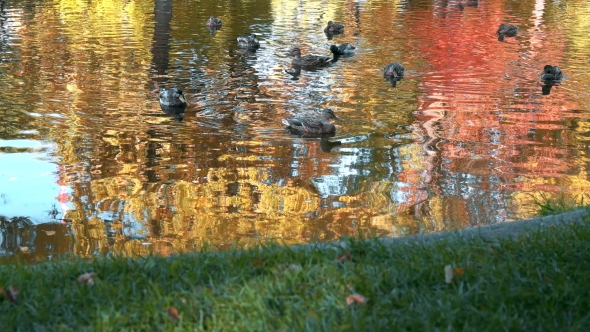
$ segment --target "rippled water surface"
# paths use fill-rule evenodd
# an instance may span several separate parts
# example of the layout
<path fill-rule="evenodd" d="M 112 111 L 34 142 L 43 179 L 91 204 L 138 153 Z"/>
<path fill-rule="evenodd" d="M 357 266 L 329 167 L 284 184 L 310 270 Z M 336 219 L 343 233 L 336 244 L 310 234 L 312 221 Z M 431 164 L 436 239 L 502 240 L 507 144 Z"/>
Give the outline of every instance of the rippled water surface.
<path fill-rule="evenodd" d="M 271 237 L 289 243 L 333 240 L 347 234 L 366 233 L 395 236 L 442 231 L 525 218 L 534 214 L 533 196 L 573 200 L 589 191 L 590 83 L 590 3 L 586 0 L 553 1 L 535 0 L 290 1 L 102 0 L 0 0 L 0 256 L 24 255 L 33 262 L 66 253 L 86 256 L 113 252 L 132 256 L 152 252 L 163 254 L 197 249 L 205 241 L 222 247 L 236 241 L 247 244 Z M 334 137 L 300 137 L 285 130 L 280 118 L 298 114 L 317 114 L 323 108 L 331 108 L 342 120 Z M 299 46 L 304 54 L 327 55 L 331 43 L 356 44 L 356 54 L 317 71 L 302 71 L 299 76 L 284 72 L 291 67 L 290 49 Z M 158 101 L 158 87 L 180 86 L 191 102 L 181 123 L 161 111 Z M 543 86 L 539 75 L 546 64 L 558 65 L 567 77 L 559 86 Z M 394 89 L 383 77 L 382 67 L 396 60 L 404 64 L 406 76 Z M 236 36 L 256 34 L 262 46 L 255 54 L 237 48 Z M 501 22 L 520 26 L 518 37 L 499 42 L 495 31 Z M 345 33 L 328 39 L 323 30 L 329 20 L 345 23 Z M 210 32 L 204 24 L 211 14 L 223 19 L 223 27 Z"/>

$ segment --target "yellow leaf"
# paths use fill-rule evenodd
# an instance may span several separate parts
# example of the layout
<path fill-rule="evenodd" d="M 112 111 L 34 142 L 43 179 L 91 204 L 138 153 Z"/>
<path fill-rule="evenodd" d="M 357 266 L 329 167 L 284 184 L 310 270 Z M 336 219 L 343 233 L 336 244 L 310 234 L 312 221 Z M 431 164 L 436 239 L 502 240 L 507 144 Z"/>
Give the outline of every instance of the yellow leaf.
<path fill-rule="evenodd" d="M 460 277 L 464 274 L 464 270 L 461 268 L 455 268 L 454 271 L 456 277 Z"/>

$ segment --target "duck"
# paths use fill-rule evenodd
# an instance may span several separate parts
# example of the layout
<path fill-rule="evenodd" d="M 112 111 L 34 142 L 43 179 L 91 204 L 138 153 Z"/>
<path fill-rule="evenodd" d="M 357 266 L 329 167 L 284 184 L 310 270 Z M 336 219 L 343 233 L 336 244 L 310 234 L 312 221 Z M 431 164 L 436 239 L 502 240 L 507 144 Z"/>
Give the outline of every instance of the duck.
<path fill-rule="evenodd" d="M 238 37 L 237 39 L 239 47 L 251 50 L 257 50 L 260 46 L 260 44 L 256 37 L 256 35 L 252 34 L 250 36 Z"/>
<path fill-rule="evenodd" d="M 209 20 L 206 22 L 206 26 L 211 27 L 218 27 L 222 26 L 222 22 L 221 19 L 217 18 L 213 17 L 215 16 L 210 16 Z"/>
<path fill-rule="evenodd" d="M 518 31 L 518 27 L 513 25 L 505 24 L 500 24 L 500 25 L 496 33 L 498 34 L 498 41 L 503 41 L 505 36 L 506 37 L 514 37 L 516 36 Z"/>
<path fill-rule="evenodd" d="M 159 99 L 160 105 L 170 107 L 186 107 L 188 103 L 181 89 L 175 87 L 175 88 L 160 88 Z"/>
<path fill-rule="evenodd" d="M 388 79 L 393 87 L 396 87 L 396 83 L 401 80 L 404 76 L 404 66 L 397 62 L 393 62 L 395 63 L 388 64 L 384 69 L 384 78 Z"/>
<path fill-rule="evenodd" d="M 324 30 L 325 33 L 330 34 L 336 34 L 343 33 L 344 31 L 344 25 L 340 23 L 334 23 L 333 21 L 329 21 L 327 26 Z"/>
<path fill-rule="evenodd" d="M 334 45 L 331 46 L 330 49 L 334 54 L 341 55 L 347 55 L 354 54 L 356 48 L 352 44 L 344 43 L 338 46 Z"/>
<path fill-rule="evenodd" d="M 555 66 L 547 65 L 545 65 L 544 68 L 541 78 L 544 81 L 561 81 L 564 77 L 562 72 L 559 67 Z"/>
<path fill-rule="evenodd" d="M 310 68 L 311 67 L 321 67 L 329 65 L 337 60 L 337 55 L 335 52 L 333 57 L 325 56 L 321 56 L 311 55 L 301 56 L 301 50 L 298 48 L 293 48 L 289 55 L 296 57 L 292 61 L 292 66 L 298 66 Z"/>
<path fill-rule="evenodd" d="M 291 129 L 296 130 L 302 133 L 313 134 L 334 134 L 336 131 L 336 126 L 329 121 L 331 119 L 342 121 L 341 119 L 337 117 L 331 109 L 324 109 L 322 113 L 321 118 L 301 117 L 291 117 L 282 119 L 282 123 L 287 126 L 287 129 Z"/>

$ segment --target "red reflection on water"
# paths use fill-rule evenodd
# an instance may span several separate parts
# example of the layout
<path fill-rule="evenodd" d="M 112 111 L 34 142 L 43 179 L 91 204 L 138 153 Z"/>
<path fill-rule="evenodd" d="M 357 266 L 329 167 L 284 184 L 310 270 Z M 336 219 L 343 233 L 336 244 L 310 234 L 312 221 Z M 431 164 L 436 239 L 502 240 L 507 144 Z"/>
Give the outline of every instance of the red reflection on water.
<path fill-rule="evenodd" d="M 542 23 L 544 12 L 543 1 L 538 1 L 529 20 L 510 21 L 499 15 L 487 15 L 491 13 L 501 13 L 505 6 L 504 2 L 496 1 L 480 2 L 479 7 L 461 9 L 452 2 L 436 1 L 432 10 L 417 12 L 407 22 L 409 35 L 418 41 L 417 48 L 421 57 L 428 65 L 420 75 L 418 109 L 415 115 L 422 140 L 422 172 L 408 167 L 397 179 L 406 186 L 403 190 L 406 201 L 400 207 L 426 201 L 423 186 L 437 176 L 434 172 L 448 174 L 462 173 L 469 177 L 477 177 L 477 184 L 468 184 L 498 194 L 496 212 L 505 215 L 503 197 L 522 185 L 506 185 L 505 181 L 523 181 L 518 177 L 537 178 L 559 178 L 573 172 L 564 143 L 555 148 L 550 142 L 556 139 L 567 140 L 568 124 L 563 119 L 580 116 L 566 112 L 581 107 L 563 95 L 559 87 L 555 87 L 549 96 L 541 96 L 540 72 L 545 64 L 563 63 L 565 44 L 558 32 L 549 31 Z M 498 42 L 495 31 L 502 22 L 520 25 L 519 36 L 515 38 L 506 38 L 506 42 Z M 558 191 L 560 187 L 540 184 L 527 189 Z M 505 106 L 490 110 L 490 100 Z M 509 98 L 519 102 L 508 106 L 503 101 Z M 460 179 L 456 186 L 464 185 Z"/>

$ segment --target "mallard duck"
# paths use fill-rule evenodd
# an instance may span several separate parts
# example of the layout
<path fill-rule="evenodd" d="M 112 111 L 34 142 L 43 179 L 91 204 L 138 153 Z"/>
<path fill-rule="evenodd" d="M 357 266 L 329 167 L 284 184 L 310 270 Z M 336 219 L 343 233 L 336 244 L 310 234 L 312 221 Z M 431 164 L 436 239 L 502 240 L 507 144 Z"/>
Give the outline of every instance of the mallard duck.
<path fill-rule="evenodd" d="M 217 18 L 213 17 L 215 16 L 210 16 L 209 20 L 206 22 L 206 26 L 211 27 L 218 27 L 222 26 L 222 22 L 221 19 Z"/>
<path fill-rule="evenodd" d="M 404 76 L 404 68 L 400 63 L 396 62 L 394 63 L 388 64 L 384 69 L 384 78 L 388 79 L 393 87 L 396 87 L 396 83 L 401 80 Z"/>
<path fill-rule="evenodd" d="M 325 56 L 321 56 L 311 55 L 301 56 L 301 50 L 298 48 L 294 48 L 290 53 L 290 55 L 296 57 L 292 61 L 292 66 L 298 66 L 310 68 L 311 67 L 321 67 L 326 66 L 334 62 L 338 58 L 336 53 L 333 57 Z"/>
<path fill-rule="evenodd" d="M 498 29 L 496 33 L 498 34 L 498 39 L 499 41 L 503 41 L 505 36 L 506 37 L 514 37 L 516 36 L 518 31 L 518 27 L 513 25 L 505 24 L 501 24 Z"/>
<path fill-rule="evenodd" d="M 334 54 L 341 55 L 347 55 L 354 54 L 356 47 L 352 45 L 347 43 L 343 43 L 338 46 L 334 45 L 331 46 L 330 49 Z"/>
<path fill-rule="evenodd" d="M 294 117 L 286 118 L 282 119 L 282 123 L 286 125 L 288 129 L 293 129 L 298 131 L 302 133 L 315 134 L 332 134 L 336 132 L 336 127 L 329 121 L 330 119 L 341 120 L 341 119 L 335 116 L 334 112 L 330 109 L 324 109 L 321 118 L 299 117 Z"/>
<path fill-rule="evenodd" d="M 545 65 L 544 68 L 541 78 L 544 81 L 560 81 L 564 78 L 563 74 L 559 68 L 557 66 Z"/>
<path fill-rule="evenodd" d="M 344 31 L 344 25 L 340 23 L 335 23 L 331 21 L 329 21 L 327 26 L 324 30 L 325 33 L 330 34 L 336 34 L 343 33 Z"/>
<path fill-rule="evenodd" d="M 178 88 L 160 88 L 159 101 L 161 105 L 171 107 L 186 107 L 188 103 L 182 91 Z"/>
<path fill-rule="evenodd" d="M 248 49 L 252 50 L 256 50 L 260 47 L 260 43 L 259 42 L 254 34 L 251 34 L 253 35 L 242 37 L 238 37 L 237 39 L 239 47 Z"/>

